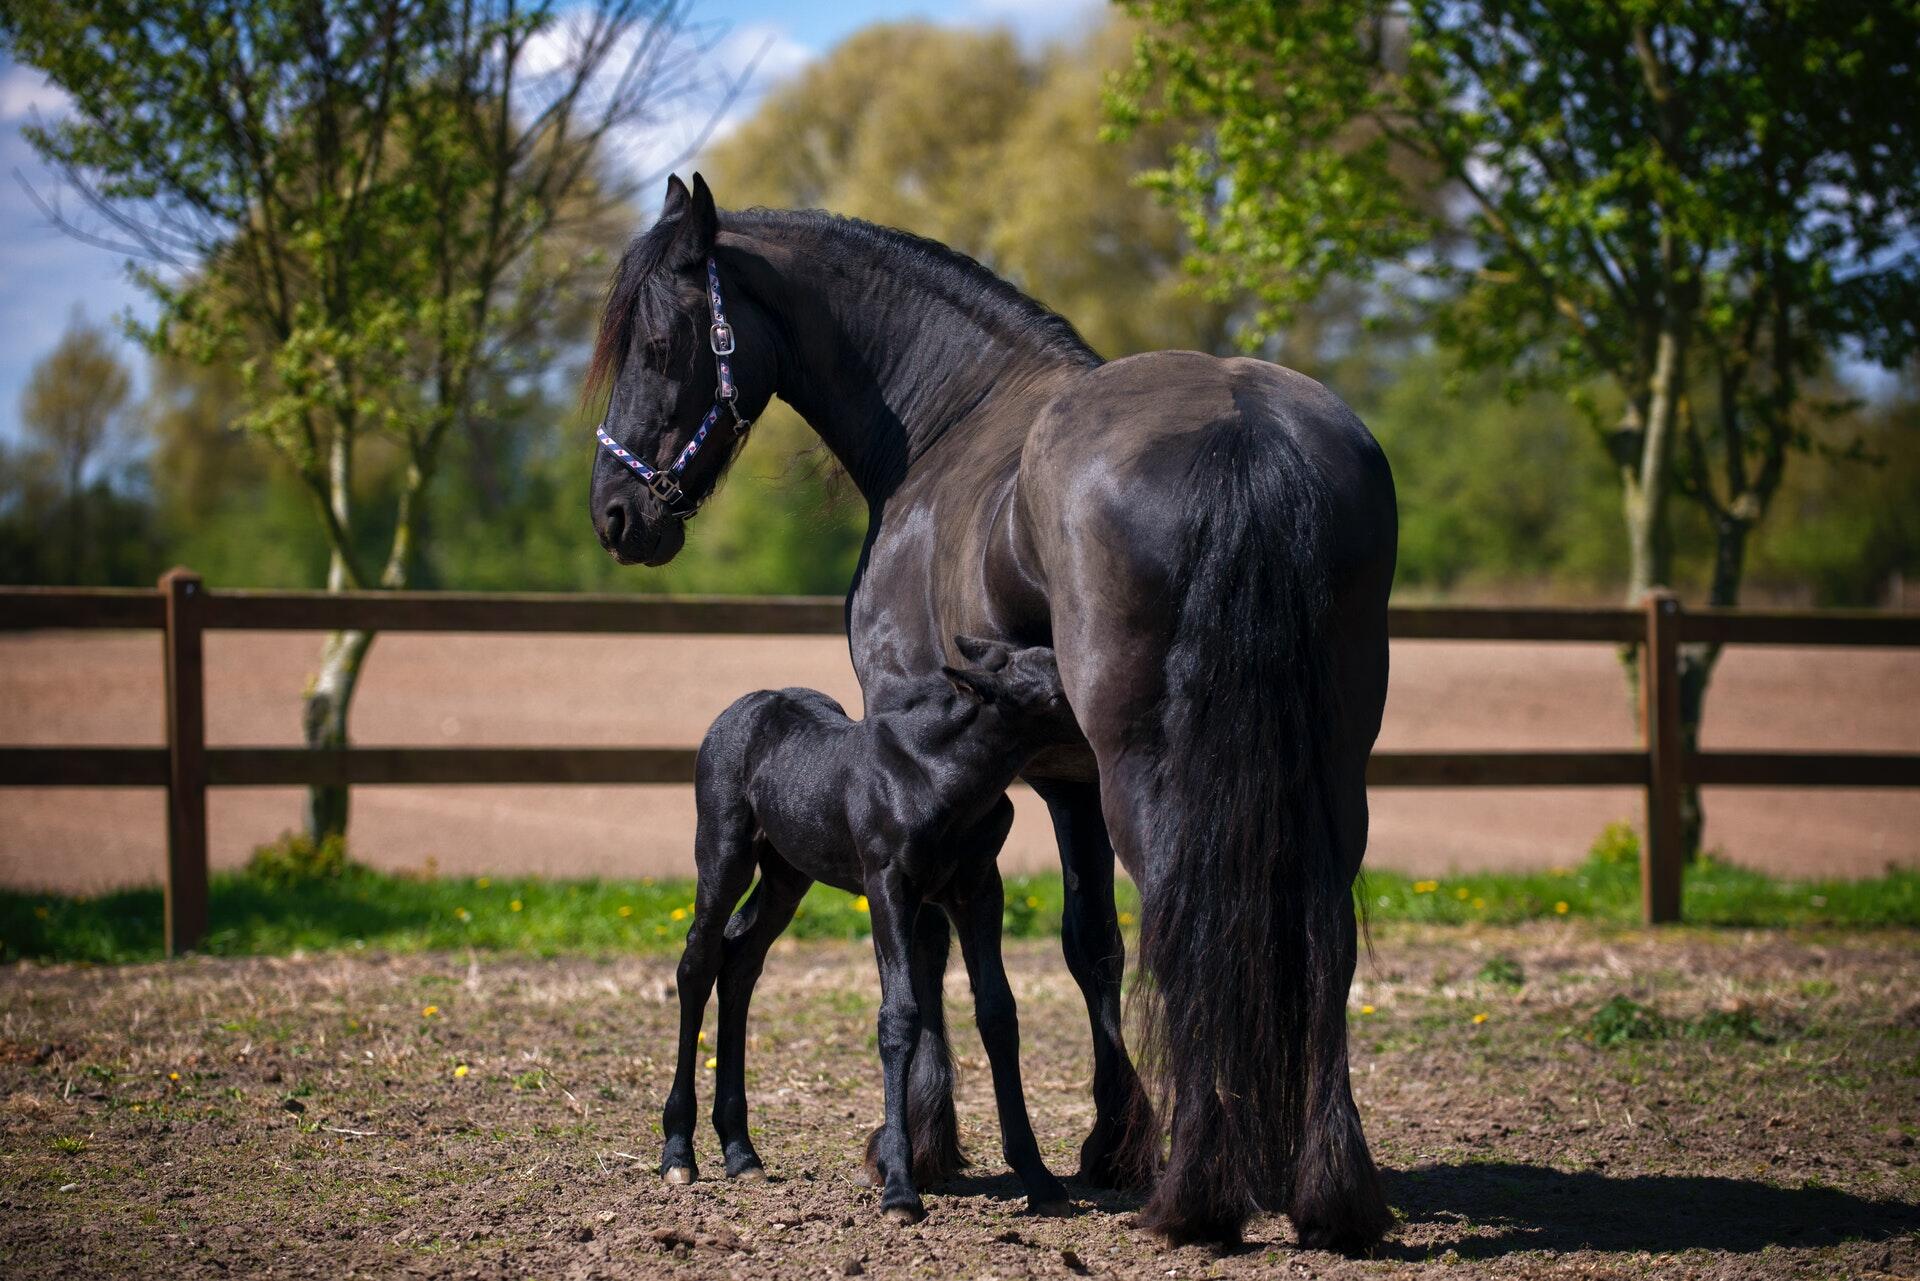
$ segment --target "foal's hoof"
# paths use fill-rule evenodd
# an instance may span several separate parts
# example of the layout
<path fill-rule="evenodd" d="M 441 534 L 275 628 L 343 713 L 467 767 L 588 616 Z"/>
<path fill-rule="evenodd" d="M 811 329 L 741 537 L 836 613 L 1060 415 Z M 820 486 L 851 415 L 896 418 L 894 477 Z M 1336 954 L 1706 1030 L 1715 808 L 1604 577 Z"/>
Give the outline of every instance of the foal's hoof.
<path fill-rule="evenodd" d="M 917 1204 L 905 1204 L 884 1207 L 882 1213 L 885 1218 L 898 1225 L 910 1226 L 923 1220 L 926 1216 L 925 1208 Z"/>
<path fill-rule="evenodd" d="M 737 1183 L 757 1183 L 767 1181 L 767 1173 L 763 1166 L 757 1165 L 750 1165 L 730 1174 L 729 1179 Z"/>
<path fill-rule="evenodd" d="M 695 1181 L 696 1175 L 693 1168 L 684 1166 L 675 1166 L 664 1170 L 662 1174 L 663 1182 L 668 1185 L 689 1185 Z"/>
<path fill-rule="evenodd" d="M 1030 1200 L 1028 1204 L 1028 1215 L 1042 1217 L 1068 1217 L 1076 1211 L 1073 1203 L 1067 1199 Z"/>

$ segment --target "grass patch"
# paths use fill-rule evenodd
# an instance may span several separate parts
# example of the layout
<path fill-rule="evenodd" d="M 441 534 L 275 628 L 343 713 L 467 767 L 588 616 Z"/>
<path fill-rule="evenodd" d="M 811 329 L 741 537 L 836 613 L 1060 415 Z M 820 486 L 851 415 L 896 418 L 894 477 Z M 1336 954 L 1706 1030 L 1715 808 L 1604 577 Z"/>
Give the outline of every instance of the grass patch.
<path fill-rule="evenodd" d="M 245 870 L 212 878 L 209 954 L 232 955 L 356 948 L 401 952 L 474 948 L 534 953 L 678 951 L 688 927 L 694 896 L 692 880 L 556 880 L 529 878 L 418 877 L 373 871 L 337 857 L 336 852 L 272 847 Z M 1415 878 L 1389 872 L 1368 873 L 1355 892 L 1373 922 L 1502 923 L 1569 918 L 1626 926 L 1639 920 L 1638 858 L 1632 831 L 1610 828 L 1581 865 L 1542 872 Z M 1686 870 L 1685 911 L 1690 923 L 1738 926 L 1920 926 L 1920 872 L 1892 869 L 1883 877 L 1858 881 L 1795 881 L 1773 878 L 1708 858 Z M 160 890 L 146 887 L 89 897 L 0 891 L 0 960 L 41 959 L 111 963 L 157 959 L 162 954 Z M 1057 874 L 1006 879 L 1005 932 L 1011 939 L 1058 936 L 1063 887 Z M 866 938 L 870 924 L 864 900 L 816 885 L 802 904 L 788 933 L 805 940 Z M 1120 923 L 1133 928 L 1141 911 L 1133 886 L 1119 883 Z M 1479 977 L 1490 984 L 1514 985 L 1525 977 L 1493 960 Z"/>
<path fill-rule="evenodd" d="M 1654 1008 L 1623 995 L 1616 995 L 1594 1011 L 1586 1022 L 1585 1037 L 1596 1046 L 1611 1047 L 1637 1041 L 1649 1041 L 1680 1037 L 1702 1040 L 1740 1040 L 1767 1043 L 1774 1039 L 1749 1009 L 1742 1006 L 1710 1010 L 1693 1019 L 1678 1019 L 1667 1017 Z"/>

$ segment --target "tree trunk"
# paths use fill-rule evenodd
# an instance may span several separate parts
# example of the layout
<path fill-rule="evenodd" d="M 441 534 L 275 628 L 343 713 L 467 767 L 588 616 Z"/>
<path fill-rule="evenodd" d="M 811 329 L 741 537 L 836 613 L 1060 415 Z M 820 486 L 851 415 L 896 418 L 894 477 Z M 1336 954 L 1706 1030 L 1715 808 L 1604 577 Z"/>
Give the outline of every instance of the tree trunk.
<path fill-rule="evenodd" d="M 1699 749 L 1705 697 L 1722 648 L 1716 644 L 1691 644 L 1681 646 L 1678 654 L 1681 727 L 1685 750 L 1691 754 Z M 1707 604 L 1717 607 L 1731 607 L 1738 604 L 1748 538 L 1753 524 L 1738 515 L 1723 513 L 1715 521 L 1715 560 Z M 1703 849 L 1705 818 L 1700 789 L 1690 785 L 1684 791 L 1681 804 L 1683 844 L 1691 860 Z"/>
<path fill-rule="evenodd" d="M 304 706 L 304 739 L 308 749 L 337 749 L 349 746 L 348 714 L 355 689 L 375 635 L 369 632 L 338 632 L 329 635 L 323 649 L 321 665 L 307 691 Z M 351 794 L 345 785 L 316 785 L 309 788 L 306 817 L 307 833 L 317 847 L 329 838 L 346 836 Z"/>
<path fill-rule="evenodd" d="M 303 709 L 304 742 L 309 749 L 341 749 L 349 745 L 348 720 L 352 699 L 365 660 L 374 639 L 372 632 L 337 632 L 329 635 L 323 645 L 320 667 L 306 691 Z M 307 833 L 316 848 L 330 838 L 345 838 L 350 808 L 350 791 L 343 785 L 321 784 L 309 786 L 306 814 Z M 329 452 L 328 481 L 331 508 L 342 532 L 352 530 L 352 434 L 343 426 L 335 430 Z M 327 591 L 340 592 L 350 584 L 343 554 L 337 548 L 330 558 Z"/>

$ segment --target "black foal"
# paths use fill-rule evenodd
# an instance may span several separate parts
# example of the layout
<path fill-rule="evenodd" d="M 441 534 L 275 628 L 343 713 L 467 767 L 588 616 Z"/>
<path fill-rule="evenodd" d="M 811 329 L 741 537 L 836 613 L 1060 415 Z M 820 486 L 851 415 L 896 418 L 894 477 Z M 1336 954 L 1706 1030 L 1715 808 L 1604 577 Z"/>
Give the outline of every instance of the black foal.
<path fill-rule="evenodd" d="M 700 749 L 696 774 L 698 901 L 677 976 L 682 1010 L 676 1079 L 664 1109 L 662 1175 L 670 1184 L 693 1181 L 697 1039 L 711 987 L 720 982 L 720 1020 L 714 1125 L 722 1143 L 728 1177 L 759 1176 L 763 1166 L 748 1137 L 743 1067 L 748 1003 L 765 955 L 814 879 L 868 898 L 882 990 L 879 1024 L 887 1118 L 869 1146 L 870 1175 L 883 1186 L 882 1212 L 905 1223 L 925 1216 L 914 1178 L 917 1134 L 910 1134 L 911 1087 L 923 1022 L 939 1018 L 938 990 L 915 991 L 914 951 L 946 953 L 948 914 L 957 926 L 993 1080 L 1005 1155 L 1035 1210 L 1059 1208 L 1066 1190 L 1041 1160 L 1027 1115 L 1019 1073 L 1017 1016 L 1000 955 L 1003 891 L 995 862 L 1013 817 L 1005 790 L 1036 750 L 1075 734 L 1052 652 L 960 637 L 955 642 L 973 668 L 945 668 L 894 710 L 854 723 L 833 700 L 813 690 L 760 691 L 741 698 L 714 722 Z M 757 867 L 760 875 L 750 897 L 740 903 Z"/>

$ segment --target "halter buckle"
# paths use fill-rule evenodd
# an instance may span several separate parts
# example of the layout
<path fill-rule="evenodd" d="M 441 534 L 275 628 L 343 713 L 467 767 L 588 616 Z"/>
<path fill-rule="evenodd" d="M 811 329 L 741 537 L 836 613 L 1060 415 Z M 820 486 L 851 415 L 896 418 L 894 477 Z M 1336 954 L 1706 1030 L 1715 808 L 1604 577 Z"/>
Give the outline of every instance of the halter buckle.
<path fill-rule="evenodd" d="M 736 349 L 734 330 L 730 324 L 724 321 L 715 321 L 710 328 L 710 343 L 712 351 L 717 355 L 723 356 L 733 354 Z"/>
<path fill-rule="evenodd" d="M 677 481 L 666 471 L 656 471 L 653 475 L 645 479 L 644 484 L 648 491 L 670 512 L 682 503 L 684 495 Z"/>

